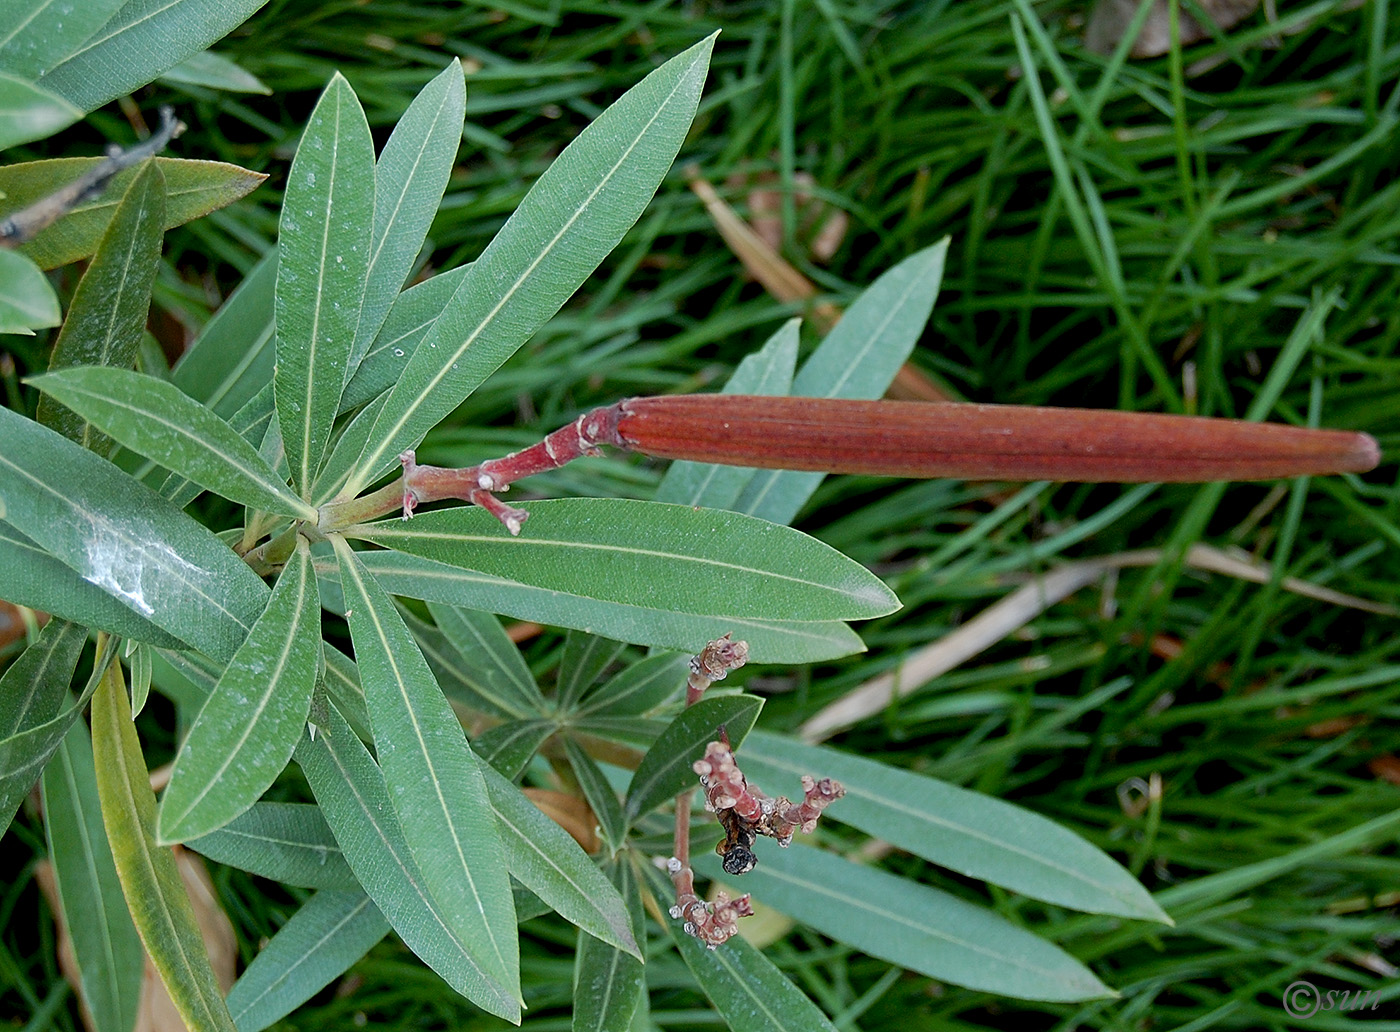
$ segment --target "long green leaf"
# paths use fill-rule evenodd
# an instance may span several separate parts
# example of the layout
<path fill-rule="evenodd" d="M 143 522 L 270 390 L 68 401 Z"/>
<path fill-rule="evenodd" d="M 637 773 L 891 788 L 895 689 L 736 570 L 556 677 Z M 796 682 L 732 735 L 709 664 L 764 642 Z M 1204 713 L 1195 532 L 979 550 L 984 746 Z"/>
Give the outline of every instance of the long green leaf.
<path fill-rule="evenodd" d="M 291 517 L 315 520 L 316 510 L 290 492 L 252 446 L 227 422 L 168 382 L 129 370 L 88 366 L 58 371 L 27 380 L 129 449 L 214 492 L 246 506 Z"/>
<path fill-rule="evenodd" d="M 689 668 L 689 657 L 682 653 L 666 652 L 650 656 L 625 668 L 582 702 L 578 712 L 582 714 L 605 716 L 611 715 L 620 716 L 644 714 L 676 697 L 685 684 Z"/>
<path fill-rule="evenodd" d="M 571 630 L 567 635 L 559 670 L 557 693 L 559 708 L 563 711 L 572 710 L 583 695 L 597 680 L 603 672 L 617 657 L 625 647 L 624 643 L 581 631 Z"/>
<path fill-rule="evenodd" d="M 294 483 L 305 497 L 309 497 L 339 404 L 364 300 L 374 220 L 374 150 L 365 116 L 348 82 L 336 72 L 312 112 L 289 173 L 280 224 L 278 280 L 276 288 L 277 362 L 274 375 L 279 423 Z"/>
<path fill-rule="evenodd" d="M 319 506 L 334 497 L 346 480 L 371 432 L 379 413 L 388 399 L 387 392 L 370 402 L 344 426 L 325 460 L 311 495 L 313 505 Z"/>
<path fill-rule="evenodd" d="M 386 590 L 394 594 L 460 606 L 554 626 L 583 629 L 636 644 L 696 653 L 714 638 L 717 621 L 714 617 L 670 612 L 665 610 L 590 599 L 467 570 L 394 551 L 360 552 L 362 561 Z M 807 622 L 725 617 L 723 626 L 734 631 L 735 637 L 749 642 L 751 656 L 755 662 L 788 663 L 818 662 L 865 650 L 862 641 L 845 623 L 837 621 Z"/>
<path fill-rule="evenodd" d="M 251 16 L 267 0 L 128 0 L 101 29 L 61 63 L 51 69 L 39 80 L 41 84 L 88 112 L 113 99 L 131 93 L 194 54 L 203 51 Z"/>
<path fill-rule="evenodd" d="M 166 180 L 165 230 L 173 228 L 229 204 L 253 190 L 267 176 L 233 165 L 218 162 L 168 158 L 155 158 Z M 18 249 L 42 268 L 51 269 L 92 255 L 132 180 L 142 171 L 139 165 L 118 172 L 99 196 L 83 202 Z M 82 177 L 105 159 L 94 157 L 53 159 L 9 165 L 0 168 L 0 217 L 8 216 Z"/>
<path fill-rule="evenodd" d="M 483 772 L 510 874 L 549 905 L 553 910 L 585 932 L 640 959 L 641 955 L 634 937 L 625 903 L 613 886 L 571 836 L 536 807 L 519 789 L 489 766 Z"/>
<path fill-rule="evenodd" d="M 472 743 L 472 748 L 479 758 L 512 781 L 518 780 L 532 758 L 546 740 L 558 730 L 558 724 L 552 720 L 517 720 L 498 725 L 476 736 Z"/>
<path fill-rule="evenodd" d="M 273 91 L 256 77 L 228 58 L 212 51 L 208 50 L 192 55 L 160 76 L 161 82 L 192 85 L 231 92 L 270 95 Z"/>
<path fill-rule="evenodd" d="M 470 945 L 488 976 L 519 997 L 518 939 L 505 863 L 497 836 L 492 831 L 489 804 L 479 765 L 449 704 L 434 684 L 431 672 L 389 597 L 370 577 L 343 538 L 333 537 L 349 608 L 347 613 L 380 767 L 398 818 L 428 890 L 450 916 L 462 940 Z"/>
<path fill-rule="evenodd" d="M 165 182 L 158 165 L 148 160 L 126 190 L 77 289 L 50 359 L 50 369 L 77 366 L 128 368 L 133 365 L 149 312 L 151 291 L 160 258 L 164 222 Z M 53 398 L 40 398 L 38 419 L 81 445 L 105 455 L 111 446 L 87 420 L 55 403 Z"/>
<path fill-rule="evenodd" d="M 92 748 L 86 725 L 76 720 L 45 772 L 42 781 L 44 822 L 57 893 L 73 947 L 73 952 L 81 978 L 82 1000 L 96 1032 L 130 1032 L 134 1024 L 144 971 L 144 956 L 140 939 L 128 911 L 102 820 Z"/>
<path fill-rule="evenodd" d="M 645 989 L 645 972 L 640 960 L 581 932 L 576 949 L 572 1032 L 613 1032 L 629 1028 Z M 620 857 L 606 864 L 607 874 L 626 902 L 633 929 L 638 930 L 644 927 L 645 919 L 635 873 L 627 857 Z"/>
<path fill-rule="evenodd" d="M 0 598 L 93 628 L 168 648 L 186 648 L 185 643 L 163 631 L 50 555 L 36 543 L 7 524 L 0 522 Z"/>
<path fill-rule="evenodd" d="M 269 591 L 257 575 L 212 533 L 103 459 L 8 409 L 0 409 L 0 500 L 6 505 L 6 519 L 55 557 L 168 632 L 222 662 L 231 658 L 264 606 Z"/>
<path fill-rule="evenodd" d="M 227 425 L 250 446 L 255 442 L 262 442 L 269 433 L 273 422 L 274 413 L 272 384 L 268 383 L 263 389 L 232 415 Z M 203 489 L 200 485 L 175 473 L 170 473 L 158 491 L 175 506 L 183 508 L 201 494 Z M 256 450 L 260 466 L 267 467 L 267 460 L 263 458 L 261 450 Z M 254 510 L 245 510 L 245 520 L 250 519 Z M 278 484 L 284 483 L 279 471 Z"/>
<path fill-rule="evenodd" d="M 0 150 L 46 137 L 70 125 L 82 117 L 82 111 L 70 103 L 63 97 L 8 72 L 0 72 Z"/>
<path fill-rule="evenodd" d="M 0 4 L 0 66 L 17 75 L 34 79 L 73 53 L 105 23 L 125 0 L 88 0 L 80 4 L 65 3 L 60 0 L 7 0 Z"/>
<path fill-rule="evenodd" d="M 342 410 L 354 408 L 389 390 L 402 374 L 414 352 L 452 298 L 471 266 L 465 265 L 444 272 L 409 288 L 398 295 L 375 339 L 343 393 L 341 404 Z"/>
<path fill-rule="evenodd" d="M 729 617 L 789 620 L 838 620 L 870 618 L 893 612 L 900 604 L 887 587 L 863 567 L 821 542 L 793 530 L 736 513 L 622 499 L 593 498 L 525 503 L 531 514 L 527 530 L 514 538 L 482 507 L 465 506 L 426 513 L 410 521 L 395 519 L 355 527 L 346 533 L 384 546 L 467 569 L 587 598 L 714 617 L 717 637 Z"/>
<path fill-rule="evenodd" d="M 441 633 L 462 657 L 478 679 L 489 684 L 491 696 L 516 716 L 544 715 L 549 708 L 521 653 L 493 614 L 429 601 L 428 607 Z"/>
<path fill-rule="evenodd" d="M 905 259 L 882 275 L 858 297 L 793 379 L 790 394 L 809 397 L 879 399 L 912 350 L 926 325 L 940 286 L 949 241 L 945 239 Z M 823 479 L 823 473 L 765 470 L 757 472 L 744 488 L 734 507 L 740 511 L 781 524 L 789 524 Z"/>
<path fill-rule="evenodd" d="M 612 786 L 592 758 L 573 738 L 565 737 L 566 754 L 576 778 L 597 820 L 604 842 L 610 853 L 615 854 L 623 846 L 627 829 L 627 821 L 616 793 Z"/>
<path fill-rule="evenodd" d="M 312 713 L 318 727 L 315 736 L 302 737 L 296 756 L 352 870 L 377 906 L 408 947 L 463 996 L 490 1012 L 518 1024 L 521 1010 L 516 996 L 488 976 L 474 957 L 477 950 L 463 942 L 454 927 L 456 923 L 429 892 L 404 835 L 380 769 L 334 706 L 329 704 L 323 713 Z"/>
<path fill-rule="evenodd" d="M 612 105 L 572 142 L 531 189 L 516 212 L 483 252 L 395 385 L 372 441 L 344 493 L 355 495 L 474 390 L 564 304 L 641 215 L 675 157 L 694 117 L 714 41 L 712 36 L 662 65 Z"/>
<path fill-rule="evenodd" d="M 439 629 L 420 620 L 406 609 L 402 609 L 401 614 L 429 665 L 442 691 L 451 702 L 471 710 L 507 719 L 520 719 L 532 715 L 529 710 L 520 707 L 511 695 L 502 692 L 486 670 L 461 655 Z M 363 558 L 370 553 L 359 553 Z"/>
<path fill-rule="evenodd" d="M 759 864 L 744 877 L 744 886 L 756 899 L 836 939 L 879 958 L 939 980 L 1015 998 L 1051 1001 L 1079 1001 L 1115 995 L 1088 968 L 1064 951 L 994 913 L 945 892 L 806 846 L 780 849 L 765 841 L 758 845 Z M 705 856 L 696 861 L 696 871 L 711 877 L 724 877 L 716 856 Z"/>
<path fill-rule="evenodd" d="M 687 788 L 699 788 L 699 783 L 691 765 L 703 756 L 707 743 L 719 739 L 721 727 L 725 729 L 732 747 L 737 749 L 752 728 L 763 705 L 763 699 L 746 695 L 720 695 L 708 697 L 682 711 L 655 741 L 636 770 L 627 793 L 626 814 L 631 823 Z"/>
<path fill-rule="evenodd" d="M 6 670 L 0 681 L 0 737 L 6 737 L 50 719 L 60 711 L 68 697 L 68 688 L 81 651 L 88 638 L 87 628 L 61 619 L 53 619 L 45 626 L 36 639 Z"/>
<path fill-rule="evenodd" d="M 164 844 L 200 837 L 228 823 L 255 803 L 288 764 L 308 715 L 316 676 L 320 642 L 320 608 L 306 540 L 298 539 L 296 551 L 280 576 L 267 607 L 228 666 L 181 745 L 158 815 L 157 838 Z"/>
<path fill-rule="evenodd" d="M 424 87 L 397 123 L 375 166 L 373 235 L 366 293 L 348 369 L 352 375 L 378 333 L 419 252 L 443 196 L 461 140 L 465 108 L 465 90 L 462 66 L 453 58 L 446 69 Z"/>
<path fill-rule="evenodd" d="M 389 924 L 364 892 L 321 891 L 307 901 L 265 945 L 228 993 L 227 1004 L 239 1032 L 258 1032 L 296 1009 L 348 969 L 389 932 Z"/>
<path fill-rule="evenodd" d="M 93 748 L 103 820 L 126 900 L 140 937 L 177 1010 L 187 1026 L 206 1032 L 232 1032 L 233 1026 L 172 853 L 155 845 L 155 802 L 118 665 L 113 662 L 92 700 Z"/>
<path fill-rule="evenodd" d="M 310 804 L 259 802 L 225 826 L 207 835 L 185 842 L 186 846 L 218 862 L 282 883 L 310 888 L 347 891 L 358 885 L 330 828 L 318 807 Z"/>
<path fill-rule="evenodd" d="M 807 996 L 802 992 L 763 954 L 740 936 L 732 937 L 714 951 L 683 931 L 678 920 L 672 919 L 663 922 L 686 964 L 707 996 L 732 1029 L 747 1032 L 835 1032 L 835 1027 Z M 643 867 L 651 894 L 663 912 L 667 910 L 675 891 L 666 875 L 648 865 Z"/>
<path fill-rule="evenodd" d="M 673 462 L 658 487 L 655 496 L 655 501 L 732 510 L 744 488 L 755 475 L 754 469 L 680 460 Z M 788 394 L 791 387 L 799 340 L 800 319 L 790 319 L 769 338 L 760 350 L 744 358 L 723 388 L 725 394 L 782 396 Z"/>
<path fill-rule="evenodd" d="M 747 775 L 771 794 L 793 794 L 802 775 L 837 778 L 846 788 L 846 797 L 830 811 L 831 817 L 964 875 L 986 880 L 1023 894 L 1077 910 L 1167 922 L 1171 921 L 1136 879 L 1104 853 L 1064 827 L 1034 813 L 989 796 L 826 747 L 809 746 L 775 734 L 757 731 L 747 741 L 742 764 Z"/>
<path fill-rule="evenodd" d="M 208 321 L 173 369 L 171 381 L 189 396 L 204 403 L 217 414 L 229 419 L 270 381 L 275 357 L 274 338 L 274 299 L 278 260 L 274 248 L 260 260 Z"/>
<path fill-rule="evenodd" d="M 33 335 L 33 331 L 58 325 L 62 318 L 57 296 L 47 278 L 30 258 L 8 250 L 0 249 L 0 332 Z"/>
<path fill-rule="evenodd" d="M 73 673 L 87 637 L 86 628 L 54 618 L 35 643 L 25 650 L 0 677 L 0 836 L 7 829 L 22 800 L 42 774 L 45 764 L 62 742 L 76 713 L 73 707 L 64 710 Z"/>

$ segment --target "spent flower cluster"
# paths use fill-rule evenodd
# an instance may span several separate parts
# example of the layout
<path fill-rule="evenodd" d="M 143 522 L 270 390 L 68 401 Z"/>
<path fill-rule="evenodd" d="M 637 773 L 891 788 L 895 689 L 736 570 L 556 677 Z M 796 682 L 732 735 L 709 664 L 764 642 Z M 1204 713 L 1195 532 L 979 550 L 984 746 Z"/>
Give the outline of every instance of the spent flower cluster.
<path fill-rule="evenodd" d="M 771 797 L 747 782 L 734 757 L 725 728 L 720 728 L 720 741 L 709 742 L 703 759 L 692 764 L 706 796 L 706 809 L 715 813 L 726 833 L 717 847 L 726 873 L 739 876 L 752 870 L 758 860 L 751 850 L 758 835 L 771 836 L 786 848 L 796 831 L 812 832 L 823 809 L 846 792 L 839 782 L 803 775 L 804 800 L 798 804 L 784 797 Z M 702 900 L 695 891 L 693 872 L 689 864 L 690 789 L 677 796 L 674 855 L 664 862 L 678 895 L 669 912 L 672 918 L 684 921 L 684 931 L 715 949 L 738 931 L 738 918 L 754 914 L 748 893 L 732 900 L 721 891 L 710 901 Z M 710 643 L 690 661 L 686 700 L 687 707 L 698 701 L 708 686 L 747 662 L 748 645 L 727 635 Z"/>

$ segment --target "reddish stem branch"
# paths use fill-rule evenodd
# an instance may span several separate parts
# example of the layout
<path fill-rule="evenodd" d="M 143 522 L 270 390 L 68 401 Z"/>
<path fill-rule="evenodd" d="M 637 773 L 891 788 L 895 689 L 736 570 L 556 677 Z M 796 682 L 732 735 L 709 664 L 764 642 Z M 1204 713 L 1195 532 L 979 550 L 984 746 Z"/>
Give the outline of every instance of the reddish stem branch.
<path fill-rule="evenodd" d="M 670 910 L 670 917 L 684 921 L 684 930 L 714 949 L 736 932 L 738 918 L 753 914 L 749 894 L 732 901 L 721 892 L 714 901 L 705 901 L 695 892 L 693 871 L 690 866 L 690 840 L 691 788 L 677 795 L 675 810 L 675 828 L 673 838 L 673 855 L 664 863 L 676 889 L 676 903 Z M 744 665 L 747 659 L 748 647 L 745 641 L 733 641 L 729 633 L 710 643 L 691 660 L 686 693 L 686 708 L 698 702 L 709 685 Z"/>
<path fill-rule="evenodd" d="M 455 497 L 484 506 L 516 535 L 528 514 L 494 497 L 519 479 L 562 466 L 607 445 L 660 457 L 755 467 L 874 475 L 1022 481 L 1189 482 L 1261 479 L 1371 470 L 1381 458 L 1374 438 L 1362 433 L 1163 414 L 968 404 L 719 395 L 685 395 L 629 399 L 592 411 L 521 452 L 472 467 L 452 469 L 417 464 L 411 451 L 401 455 L 405 473 L 398 487 L 322 507 L 322 533 L 401 508 L 407 518 L 418 504 Z"/>

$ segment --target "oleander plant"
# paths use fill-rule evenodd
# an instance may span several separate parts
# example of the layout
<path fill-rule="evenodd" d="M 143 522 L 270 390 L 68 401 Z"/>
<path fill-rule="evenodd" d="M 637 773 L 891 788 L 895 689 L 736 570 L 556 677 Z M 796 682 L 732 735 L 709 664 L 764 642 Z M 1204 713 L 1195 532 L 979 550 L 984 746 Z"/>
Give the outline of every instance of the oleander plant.
<path fill-rule="evenodd" d="M 101 1032 L 140 1028 L 145 954 L 188 1029 L 295 1027 L 377 964 L 454 993 L 468 1026 L 638 1030 L 720 1022 L 737 1031 L 846 1029 L 902 979 L 970 994 L 985 1007 L 1099 1015 L 1137 987 L 1117 978 L 1108 951 L 1084 950 L 1080 928 L 1126 944 L 1173 934 L 1172 898 L 1148 890 L 1141 837 L 1125 845 L 960 783 L 822 741 L 884 713 L 934 674 L 896 665 L 824 706 L 794 711 L 756 670 L 837 669 L 866 646 L 850 625 L 899 611 L 897 566 L 865 564 L 792 525 L 832 473 L 871 478 L 1020 482 L 935 560 L 948 566 L 1054 482 L 1142 484 L 1104 510 L 1101 527 L 1164 483 L 1281 480 L 1367 473 L 1382 459 L 1375 438 L 1308 419 L 1264 422 L 1337 299 L 1314 297 L 1245 419 L 1078 408 L 883 400 L 935 315 L 953 241 L 930 238 L 881 270 L 804 353 L 802 320 L 788 317 L 713 390 L 644 388 L 574 413 L 559 430 L 442 466 L 419 461 L 485 385 L 530 365 L 532 344 L 643 219 L 697 122 L 717 37 L 710 34 L 669 57 L 589 119 L 470 258 L 427 276 L 421 261 L 471 124 L 463 62 L 451 59 L 378 137 L 350 80 L 331 73 L 290 155 L 276 217 L 276 242 L 169 368 L 146 329 L 168 229 L 238 200 L 262 178 L 236 165 L 157 156 L 184 128 L 167 112 L 152 144 L 103 158 L 23 162 L 0 169 L 16 292 L 0 297 L 4 333 L 58 330 L 45 364 L 0 413 L 0 597 L 31 614 L 28 639 L 0 677 L 0 822 L 41 828 L 82 1020 Z M 282 915 L 229 979 L 217 969 L 184 868 L 193 853 L 277 898 Z M 1141 566 L 1168 578 L 1191 542 L 1056 568 L 1013 593 L 1036 615 L 1085 584 Z M 31 62 L 6 86 L 76 117 L 110 98 Z M 608 496 L 609 468 L 658 470 L 646 497 Z M 42 271 L 87 259 L 64 313 Z M 1024 60 L 1043 37 L 1033 13 L 1019 8 L 1010 21 Z M 1257 580 L 1260 567 L 1202 551 L 1194 567 Z M 852 1001 L 844 967 L 854 955 L 881 966 Z M 1088 693 L 1076 718 L 1130 689 L 1121 679 Z M 1160 821 L 1161 784 L 1143 777 L 1144 812 Z M 23 144 L 66 123 L 56 115 L 8 138 Z M 1192 917 L 1225 889 L 1177 894 Z M 1148 619 L 1135 644 L 1166 648 Z M 153 699 L 175 727 L 152 732 Z M 788 717 L 759 721 L 771 698 Z M 686 992 L 711 1010 L 676 1009 Z M 1036 732 L 1056 738 L 1069 713 Z"/>

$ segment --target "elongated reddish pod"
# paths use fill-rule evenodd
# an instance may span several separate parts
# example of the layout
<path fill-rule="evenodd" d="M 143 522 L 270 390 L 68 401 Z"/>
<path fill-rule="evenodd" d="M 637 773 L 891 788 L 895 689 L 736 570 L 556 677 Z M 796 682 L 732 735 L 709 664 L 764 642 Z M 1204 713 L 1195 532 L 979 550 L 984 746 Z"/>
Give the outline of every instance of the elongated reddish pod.
<path fill-rule="evenodd" d="M 1222 419 L 1146 413 L 955 403 L 728 395 L 683 395 L 630 398 L 589 412 L 518 453 L 461 470 L 418 465 L 412 452 L 403 453 L 403 481 L 366 497 L 323 507 L 321 524 L 325 531 L 402 506 L 406 517 L 421 503 L 456 497 L 485 506 L 516 534 L 527 513 L 502 502 L 495 494 L 524 477 L 549 470 L 608 445 L 659 457 L 750 467 L 923 478 L 1024 481 L 1145 482 L 1195 482 L 1263 479 L 1371 470 L 1381 459 L 1376 440 L 1364 433 Z"/>
<path fill-rule="evenodd" d="M 1222 419 L 1145 413 L 971 404 L 767 397 L 691 395 L 635 398 L 621 403 L 615 431 L 623 446 L 652 455 L 744 466 L 924 478 L 1130 482 L 1187 482 L 1260 479 L 1370 470 L 1380 461 L 1377 444 L 1368 434 Z"/>

